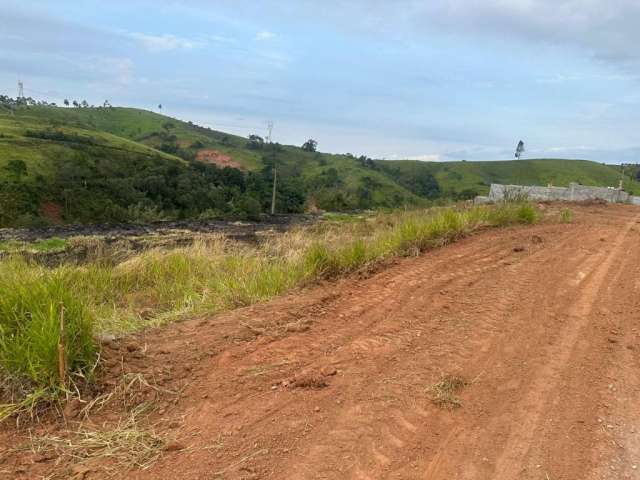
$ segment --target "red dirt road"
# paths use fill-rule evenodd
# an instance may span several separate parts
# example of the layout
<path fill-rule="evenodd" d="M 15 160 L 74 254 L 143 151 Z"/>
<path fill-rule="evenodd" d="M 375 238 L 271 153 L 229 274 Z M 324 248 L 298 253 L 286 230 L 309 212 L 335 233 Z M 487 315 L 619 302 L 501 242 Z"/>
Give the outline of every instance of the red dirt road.
<path fill-rule="evenodd" d="M 187 386 L 177 403 L 164 405 L 157 420 L 171 422 L 179 443 L 148 470 L 121 472 L 119 478 L 152 479 L 469 479 L 526 479 L 555 480 L 640 478 L 640 209 L 626 206 L 576 206 L 576 223 L 487 231 L 417 258 L 405 259 L 366 279 L 346 279 L 214 318 L 195 320 L 145 334 L 138 342 L 146 345 L 146 359 L 128 362 L 129 370 L 170 377 L 168 388 L 181 379 Z M 445 374 L 458 374 L 470 383 L 458 394 L 463 406 L 449 411 L 432 404 L 429 388 Z M 309 379 L 327 382 L 325 388 L 302 388 Z M 83 478 L 106 478 L 98 469 Z"/>

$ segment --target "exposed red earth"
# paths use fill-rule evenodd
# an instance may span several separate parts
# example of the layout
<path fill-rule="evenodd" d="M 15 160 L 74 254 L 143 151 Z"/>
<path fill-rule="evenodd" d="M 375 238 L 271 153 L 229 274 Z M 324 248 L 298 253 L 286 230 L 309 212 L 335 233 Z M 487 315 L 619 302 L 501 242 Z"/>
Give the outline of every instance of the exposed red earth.
<path fill-rule="evenodd" d="M 228 167 L 242 169 L 242 166 L 237 162 L 229 155 L 223 153 L 214 149 L 200 149 L 197 154 L 196 159 L 201 162 L 214 164 L 221 168 Z"/>
<path fill-rule="evenodd" d="M 311 287 L 271 301 L 210 318 L 198 318 L 106 344 L 103 389 L 108 390 L 123 370 L 143 374 L 156 388 L 139 394 L 154 401 L 150 421 L 167 440 L 159 459 L 148 468 L 105 470 L 110 460 L 99 458 L 80 461 L 9 449 L 29 441 L 27 427 L 4 426 L 0 438 L 0 477 L 10 479 L 53 478 L 202 479 L 526 479 L 555 480 L 640 478 L 640 209 L 629 206 L 575 206 L 575 223 L 488 230 L 419 257 L 403 259 L 376 272 Z M 459 408 L 443 408 L 435 403 L 432 386 L 448 375 L 465 380 L 458 394 Z M 67 425 L 50 421 L 32 427 L 32 435 L 78 429 L 78 412 L 68 412 Z M 86 419 L 97 427 L 122 415 L 115 405 Z"/>

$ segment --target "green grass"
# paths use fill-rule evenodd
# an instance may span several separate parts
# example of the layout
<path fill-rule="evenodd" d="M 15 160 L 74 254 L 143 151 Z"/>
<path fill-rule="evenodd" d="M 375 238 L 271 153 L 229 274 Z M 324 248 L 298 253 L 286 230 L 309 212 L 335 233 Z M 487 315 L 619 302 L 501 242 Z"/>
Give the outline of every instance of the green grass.
<path fill-rule="evenodd" d="M 66 265 L 51 269 L 15 257 L 0 261 L 0 368 L 7 413 L 24 402 L 33 403 L 33 399 L 54 398 L 65 392 L 72 380 L 89 376 L 95 361 L 94 335 L 106 332 L 120 334 L 201 313 L 214 313 L 267 300 L 300 285 L 349 273 L 396 256 L 415 255 L 425 250 L 451 242 L 481 227 L 531 223 L 537 219 L 537 211 L 528 203 L 476 207 L 460 210 L 450 208 L 377 215 L 356 223 L 322 224 L 314 228 L 293 231 L 259 248 L 244 247 L 221 239 L 171 251 L 151 250 L 116 266 L 95 263 L 84 266 Z M 69 375 L 65 385 L 58 374 L 58 344 L 60 337 L 60 316 L 64 308 L 64 340 Z"/>
<path fill-rule="evenodd" d="M 0 252 L 5 253 L 19 252 L 23 251 L 40 252 L 51 252 L 64 250 L 68 244 L 67 240 L 55 237 L 47 239 L 39 240 L 32 242 L 25 242 L 12 240 L 4 241 L 0 241 Z"/>
<path fill-rule="evenodd" d="M 30 268 L 23 262 L 5 261 L 0 266 L 0 369 L 5 405 L 0 405 L 0 418 L 12 412 L 16 405 L 31 405 L 35 399 L 53 399 L 71 387 L 74 380 L 89 375 L 95 359 L 93 332 L 94 321 L 91 310 L 70 289 L 61 272 Z M 59 374 L 59 353 L 58 346 L 60 342 L 64 345 L 67 369 L 62 379 Z"/>
<path fill-rule="evenodd" d="M 572 223 L 574 219 L 574 215 L 572 211 L 568 209 L 562 209 L 560 213 L 560 219 L 561 223 Z"/>
<path fill-rule="evenodd" d="M 590 186 L 612 186 L 617 187 L 622 176 L 619 167 L 615 165 L 605 165 L 600 163 L 584 160 L 544 159 L 532 159 L 528 160 L 471 162 L 467 161 L 453 162 L 423 162 L 406 160 L 400 161 L 379 161 L 393 178 L 399 179 L 415 176 L 418 171 L 426 170 L 434 175 L 444 194 L 458 194 L 466 190 L 472 191 L 478 194 L 487 194 L 491 183 L 547 186 L 551 184 L 558 186 L 567 186 L 571 181 Z M 624 176 L 624 187 L 629 193 L 640 194 L 640 184 L 629 177 Z"/>

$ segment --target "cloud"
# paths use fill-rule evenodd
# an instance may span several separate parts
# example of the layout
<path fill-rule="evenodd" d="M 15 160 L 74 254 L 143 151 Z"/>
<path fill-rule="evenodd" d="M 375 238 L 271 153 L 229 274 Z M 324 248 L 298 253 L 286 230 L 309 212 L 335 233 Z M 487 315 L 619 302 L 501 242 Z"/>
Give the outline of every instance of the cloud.
<path fill-rule="evenodd" d="M 276 34 L 272 32 L 265 30 L 263 30 L 256 33 L 255 40 L 260 41 L 267 41 L 272 39 L 276 37 Z"/>
<path fill-rule="evenodd" d="M 411 156 L 407 157 L 408 160 L 412 160 L 427 161 L 437 162 L 442 160 L 442 158 L 440 154 L 421 154 L 423 155 Z M 404 158 L 399 156 L 398 156 L 398 158 Z"/>
<path fill-rule="evenodd" d="M 414 43 L 422 35 L 428 36 L 436 30 L 449 36 L 468 37 L 486 36 L 502 42 L 508 39 L 519 41 L 535 46 L 550 45 L 555 48 L 580 48 L 587 57 L 627 67 L 631 64 L 640 68 L 640 50 L 636 48 L 640 41 L 640 2 L 636 0 L 405 0 L 390 2 L 382 0 L 326 0 L 322 9 L 313 8 L 314 1 L 298 2 L 297 13 L 315 17 L 316 22 L 322 21 L 351 32 L 367 32 L 378 37 L 382 35 L 404 38 Z"/>
<path fill-rule="evenodd" d="M 126 36 L 138 42 L 151 52 L 155 53 L 176 50 L 193 49 L 202 45 L 198 42 L 182 38 L 171 34 L 153 35 L 137 32 L 129 32 Z"/>

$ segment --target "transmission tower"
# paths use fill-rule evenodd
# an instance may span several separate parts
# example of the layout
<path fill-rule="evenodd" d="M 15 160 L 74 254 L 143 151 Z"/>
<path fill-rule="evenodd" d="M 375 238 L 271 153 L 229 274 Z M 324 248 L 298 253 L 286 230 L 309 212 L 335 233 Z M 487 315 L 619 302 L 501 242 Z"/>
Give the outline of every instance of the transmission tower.
<path fill-rule="evenodd" d="M 267 124 L 267 132 L 268 130 L 267 139 L 266 138 L 268 144 L 272 142 L 272 132 L 274 125 L 275 124 L 271 121 L 268 121 Z"/>
<path fill-rule="evenodd" d="M 24 98 L 24 86 L 22 81 L 18 81 L 18 98 Z"/>

